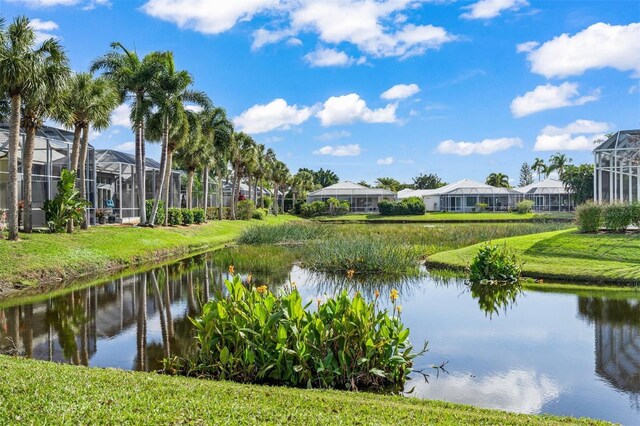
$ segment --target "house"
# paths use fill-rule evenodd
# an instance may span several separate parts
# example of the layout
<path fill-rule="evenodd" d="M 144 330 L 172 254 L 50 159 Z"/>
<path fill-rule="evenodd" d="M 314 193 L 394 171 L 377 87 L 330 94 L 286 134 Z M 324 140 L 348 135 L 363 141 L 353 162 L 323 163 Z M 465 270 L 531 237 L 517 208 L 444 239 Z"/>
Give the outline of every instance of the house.
<path fill-rule="evenodd" d="M 325 201 L 331 198 L 335 198 L 341 201 L 345 201 L 349 202 L 351 212 L 358 213 L 373 213 L 378 211 L 378 203 L 383 200 L 395 201 L 397 197 L 396 193 L 392 191 L 380 188 L 370 188 L 348 181 L 343 181 L 309 193 L 307 197 L 307 203 L 318 201 Z"/>
<path fill-rule="evenodd" d="M 541 181 L 535 182 L 526 186 L 514 189 L 524 195 L 524 198 L 534 202 L 533 210 L 541 212 L 548 211 L 572 211 L 575 207 L 572 193 L 566 189 L 560 180 L 552 178 L 547 178 Z"/>
<path fill-rule="evenodd" d="M 597 147 L 594 151 L 595 168 L 594 173 L 594 199 L 598 202 L 612 202 L 617 201 L 630 203 L 640 201 L 640 129 L 634 130 L 622 130 L 617 132 Z"/>
<path fill-rule="evenodd" d="M 513 189 L 495 187 L 468 179 L 462 180 L 436 189 L 420 190 L 416 190 L 409 192 L 405 192 L 397 198 L 403 199 L 410 197 L 418 197 L 422 198 L 427 211 L 468 212 L 473 212 L 477 211 L 481 208 L 489 211 L 506 211 L 515 208 L 516 204 L 523 199 L 523 195 L 519 192 Z"/>

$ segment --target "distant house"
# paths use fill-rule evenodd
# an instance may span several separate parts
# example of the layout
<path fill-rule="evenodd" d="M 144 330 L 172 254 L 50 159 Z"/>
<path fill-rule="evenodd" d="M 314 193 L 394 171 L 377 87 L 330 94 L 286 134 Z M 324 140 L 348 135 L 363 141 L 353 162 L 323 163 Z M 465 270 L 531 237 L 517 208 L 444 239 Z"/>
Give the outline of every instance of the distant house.
<path fill-rule="evenodd" d="M 419 197 L 423 199 L 427 211 L 468 212 L 479 211 L 478 203 L 486 205 L 485 209 L 489 211 L 507 211 L 515 207 L 518 202 L 523 199 L 523 195 L 518 191 L 511 189 L 494 187 L 486 184 L 467 179 L 464 179 L 458 182 L 444 186 L 440 188 L 427 190 L 416 190 L 409 192 L 404 192 L 397 197 L 401 199 L 412 197 Z"/>
<path fill-rule="evenodd" d="M 307 202 L 310 203 L 316 201 L 325 201 L 331 198 L 335 198 L 341 201 L 349 201 L 351 212 L 364 213 L 378 212 L 378 202 L 384 200 L 395 201 L 397 197 L 395 192 L 379 188 L 370 188 L 348 181 L 344 181 L 309 193 L 307 197 Z"/>
<path fill-rule="evenodd" d="M 611 202 L 615 201 L 628 202 L 640 201 L 640 129 L 634 130 L 621 130 L 614 134 L 594 150 L 595 163 L 594 180 L 594 197 L 597 202 Z"/>
<path fill-rule="evenodd" d="M 572 193 L 566 189 L 561 181 L 553 178 L 548 178 L 520 188 L 515 188 L 515 190 L 523 194 L 525 199 L 534 201 L 534 211 L 572 211 L 575 207 L 573 200 Z"/>

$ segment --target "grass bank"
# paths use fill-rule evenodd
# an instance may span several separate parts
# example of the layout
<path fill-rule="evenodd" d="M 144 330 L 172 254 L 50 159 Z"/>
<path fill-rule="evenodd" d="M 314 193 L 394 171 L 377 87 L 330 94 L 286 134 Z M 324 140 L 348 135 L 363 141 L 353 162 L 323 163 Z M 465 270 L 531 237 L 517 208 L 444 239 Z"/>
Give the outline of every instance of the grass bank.
<path fill-rule="evenodd" d="M 556 231 L 494 240 L 497 244 L 505 244 L 516 252 L 523 262 L 523 274 L 535 278 L 543 278 L 601 283 L 630 284 L 640 285 L 640 236 L 628 234 L 581 234 L 573 230 Z M 467 267 L 481 244 L 476 244 L 463 248 L 434 254 L 427 259 L 430 264 L 449 267 Z"/>
<path fill-rule="evenodd" d="M 160 261 L 170 258 L 215 248 L 234 239 L 246 228 L 259 221 L 213 221 L 206 224 L 187 227 L 178 227 L 142 228 L 131 226 L 101 226 L 70 234 L 20 234 L 20 241 L 14 242 L 0 239 L 0 257 L 2 264 L 0 271 L 0 297 L 4 297 L 21 287 L 46 286 L 61 282 L 93 277 L 99 274 L 111 273 L 123 269 Z M 277 224 L 297 219 L 291 216 L 283 215 L 275 217 L 270 215 L 263 223 Z"/>
<path fill-rule="evenodd" d="M 479 213 L 461 213 L 435 212 L 422 215 L 394 216 L 382 216 L 378 214 L 352 214 L 340 216 L 330 216 L 320 217 L 315 220 L 321 222 L 356 223 L 360 222 L 365 223 L 457 223 L 466 222 L 470 223 L 481 222 L 525 222 L 548 221 L 563 221 L 568 222 L 573 221 L 575 217 L 573 213 L 562 212 L 542 213 L 531 213 L 523 214 L 508 212 L 503 212 L 495 213 L 491 212 Z"/>
<path fill-rule="evenodd" d="M 456 424 L 546 425 L 587 424 L 591 425 L 606 424 L 594 420 L 565 417 L 523 415 L 436 401 L 428 401 L 396 396 L 381 396 L 375 394 L 309 390 L 238 384 L 106 369 L 87 368 L 0 356 L 0 424 L 38 424 L 50 422 L 64 424 L 297 424 Z"/>

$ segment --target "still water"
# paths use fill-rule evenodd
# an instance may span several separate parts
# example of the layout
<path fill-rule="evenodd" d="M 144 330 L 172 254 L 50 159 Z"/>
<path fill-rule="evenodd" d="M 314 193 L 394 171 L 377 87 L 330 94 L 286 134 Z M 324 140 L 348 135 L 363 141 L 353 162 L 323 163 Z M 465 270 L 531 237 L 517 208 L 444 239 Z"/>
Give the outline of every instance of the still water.
<path fill-rule="evenodd" d="M 407 385 L 407 389 L 415 388 L 410 397 L 430 398 L 526 413 L 546 413 L 598 418 L 628 424 L 640 424 L 640 292 L 625 295 L 583 292 L 579 294 L 526 291 L 497 299 L 470 291 L 462 281 L 441 282 L 428 276 L 412 281 L 363 285 L 354 285 L 352 281 L 321 276 L 292 265 L 274 274 L 254 275 L 254 283 L 267 283 L 272 291 L 293 280 L 308 301 L 347 288 L 361 291 L 367 298 L 378 288 L 383 298 L 393 288 L 400 289 L 403 321 L 411 330 L 411 339 L 417 348 L 427 339 L 430 351 L 416 361 L 416 367 L 429 375 L 428 382 L 418 373 Z M 150 371 L 160 369 L 163 357 L 183 354 L 192 344 L 191 326 L 188 317 L 196 315 L 202 303 L 221 287 L 227 273 L 208 255 L 202 255 L 156 269 L 50 297 L 44 296 L 16 304 L 0 305 L 0 353 L 17 352 L 33 358 L 91 366 Z M 430 366 L 443 364 L 446 371 L 437 371 Z"/>

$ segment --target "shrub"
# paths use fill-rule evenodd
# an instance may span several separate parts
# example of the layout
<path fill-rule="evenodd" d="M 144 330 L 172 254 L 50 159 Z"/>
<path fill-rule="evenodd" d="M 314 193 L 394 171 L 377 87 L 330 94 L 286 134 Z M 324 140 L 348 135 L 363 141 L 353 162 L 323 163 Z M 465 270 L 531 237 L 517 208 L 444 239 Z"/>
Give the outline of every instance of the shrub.
<path fill-rule="evenodd" d="M 294 206 L 293 207 L 293 213 L 297 215 L 300 215 L 301 206 L 305 204 L 306 203 L 305 200 L 297 200 Z"/>
<path fill-rule="evenodd" d="M 182 224 L 186 226 L 190 225 L 194 223 L 195 217 L 193 210 L 184 208 L 185 209 L 181 209 L 182 219 Z"/>
<path fill-rule="evenodd" d="M 531 200 L 523 200 L 519 202 L 518 202 L 516 206 L 516 211 L 521 214 L 531 213 L 533 210 L 534 202 Z"/>
<path fill-rule="evenodd" d="M 378 207 L 380 215 L 421 215 L 425 214 L 425 206 L 423 200 L 418 197 L 410 197 L 397 202 L 393 202 L 386 200 L 384 200 L 378 203 Z"/>
<path fill-rule="evenodd" d="M 521 265 L 515 254 L 504 245 L 501 246 L 496 244 L 487 243 L 480 248 L 472 261 L 470 268 L 470 280 L 472 283 L 489 282 L 517 282 L 521 274 Z"/>
<path fill-rule="evenodd" d="M 237 218 L 241 220 L 250 220 L 253 216 L 253 214 L 256 210 L 254 202 L 251 200 L 243 200 L 238 202 L 237 209 Z"/>
<path fill-rule="evenodd" d="M 86 207 L 92 205 L 82 197 L 79 191 L 75 188 L 76 172 L 63 169 L 61 173 L 60 179 L 57 184 L 57 195 L 51 200 L 46 200 L 43 207 L 46 219 L 50 232 L 65 232 L 68 222 L 73 220 L 77 223 L 84 221 Z"/>
<path fill-rule="evenodd" d="M 219 218 L 218 213 L 219 209 L 216 207 L 207 207 L 206 214 L 206 220 L 216 220 Z"/>
<path fill-rule="evenodd" d="M 168 211 L 168 216 L 167 221 L 169 225 L 173 226 L 177 226 L 181 224 L 182 224 L 183 220 L 182 213 L 182 209 L 178 208 L 169 208 Z"/>
<path fill-rule="evenodd" d="M 587 202 L 576 207 L 576 222 L 581 233 L 596 233 L 601 228 L 603 208 L 601 205 L 591 202 Z"/>
<path fill-rule="evenodd" d="M 160 200 L 157 211 L 155 220 L 153 225 L 159 226 L 164 224 L 165 216 L 165 205 L 164 201 Z M 147 223 L 150 221 L 152 209 L 153 209 L 154 200 L 145 200 L 146 208 L 146 217 Z"/>
<path fill-rule="evenodd" d="M 624 232 L 628 226 L 630 226 L 632 222 L 632 209 L 629 205 L 622 203 L 613 203 L 603 206 L 602 219 L 606 229 L 616 232 Z"/>
<path fill-rule="evenodd" d="M 196 333 L 197 351 L 178 365 L 181 371 L 188 375 L 249 383 L 261 383 L 312 388 L 332 388 L 356 390 L 382 390 L 391 387 L 401 390 L 411 370 L 414 358 L 426 351 L 426 347 L 420 352 L 414 352 L 409 339 L 409 330 L 405 328 L 398 314 L 379 309 L 377 301 L 367 302 L 359 294 L 352 298 L 345 292 L 318 304 L 317 310 L 311 311 L 303 305 L 300 293 L 294 288 L 290 293 L 275 297 L 265 286 L 251 289 L 245 288 L 239 277 L 235 276 L 232 281 L 225 281 L 227 296 L 219 292 L 215 298 L 203 306 L 202 315 L 192 320 Z M 392 291 L 394 306 L 398 291 Z"/>
<path fill-rule="evenodd" d="M 270 209 L 273 204 L 273 200 L 272 197 L 268 196 L 263 196 L 264 204 L 265 208 Z"/>
<path fill-rule="evenodd" d="M 631 211 L 631 222 L 634 226 L 639 227 L 640 227 L 640 201 L 634 203 L 630 205 Z"/>
<path fill-rule="evenodd" d="M 312 217 L 320 216 L 326 213 L 326 203 L 321 201 L 313 201 L 315 202 L 303 204 L 300 209 L 300 215 L 307 218 Z"/>
<path fill-rule="evenodd" d="M 204 209 L 197 208 L 193 209 L 192 208 L 193 218 L 193 222 L 197 224 L 201 224 L 205 222 L 205 213 Z"/>
<path fill-rule="evenodd" d="M 489 204 L 485 203 L 478 202 L 477 204 L 476 202 L 476 207 L 479 212 L 486 211 L 488 210 L 488 205 Z"/>
<path fill-rule="evenodd" d="M 266 216 L 266 214 L 263 209 L 258 209 L 253 212 L 252 218 L 256 220 L 264 220 Z"/>

